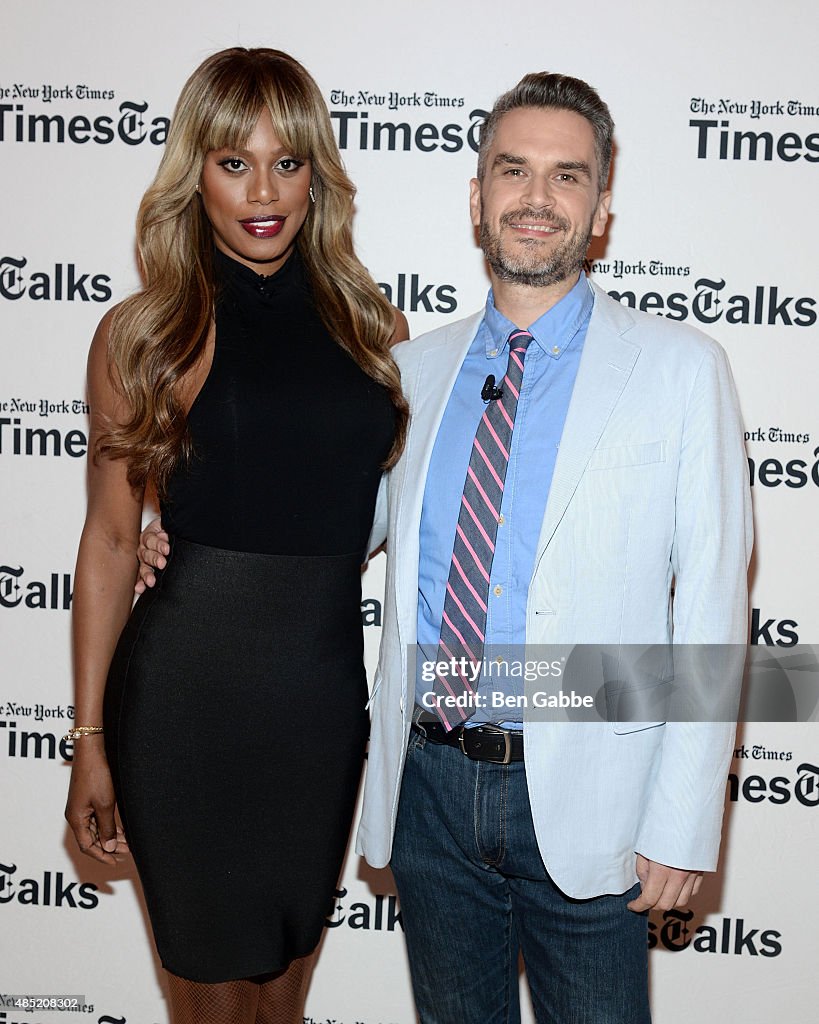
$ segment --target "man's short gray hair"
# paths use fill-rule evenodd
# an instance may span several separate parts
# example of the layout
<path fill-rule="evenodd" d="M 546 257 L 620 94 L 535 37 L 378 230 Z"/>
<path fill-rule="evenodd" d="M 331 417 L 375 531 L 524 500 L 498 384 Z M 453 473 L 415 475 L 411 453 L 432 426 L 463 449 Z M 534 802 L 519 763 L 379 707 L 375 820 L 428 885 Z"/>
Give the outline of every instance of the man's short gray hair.
<path fill-rule="evenodd" d="M 568 110 L 577 113 L 588 121 L 593 129 L 599 172 L 598 182 L 600 191 L 604 190 L 607 183 L 611 161 L 614 124 L 608 108 L 595 89 L 582 80 L 556 73 L 541 72 L 527 74 L 518 84 L 498 98 L 481 128 L 479 145 L 477 178 L 482 180 L 486 170 L 486 160 L 498 123 L 504 114 L 519 108 L 547 108 Z"/>

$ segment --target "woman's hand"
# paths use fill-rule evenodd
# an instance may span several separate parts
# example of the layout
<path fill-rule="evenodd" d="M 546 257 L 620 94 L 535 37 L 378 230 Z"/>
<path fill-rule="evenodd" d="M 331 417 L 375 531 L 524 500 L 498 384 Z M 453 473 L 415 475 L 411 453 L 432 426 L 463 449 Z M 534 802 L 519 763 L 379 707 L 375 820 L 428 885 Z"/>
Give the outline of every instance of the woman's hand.
<path fill-rule="evenodd" d="M 140 536 L 138 549 L 139 573 L 134 589 L 137 594 L 142 594 L 146 589 L 154 586 L 157 581 L 153 569 L 164 569 L 166 564 L 166 557 L 170 552 L 169 535 L 162 530 L 160 517 L 156 517 L 145 527 Z"/>
<path fill-rule="evenodd" d="M 96 860 L 110 864 L 119 863 L 116 855 L 130 852 L 122 828 L 117 826 L 115 819 L 115 795 L 101 735 L 83 736 L 75 741 L 74 758 L 65 815 L 81 851 Z"/>

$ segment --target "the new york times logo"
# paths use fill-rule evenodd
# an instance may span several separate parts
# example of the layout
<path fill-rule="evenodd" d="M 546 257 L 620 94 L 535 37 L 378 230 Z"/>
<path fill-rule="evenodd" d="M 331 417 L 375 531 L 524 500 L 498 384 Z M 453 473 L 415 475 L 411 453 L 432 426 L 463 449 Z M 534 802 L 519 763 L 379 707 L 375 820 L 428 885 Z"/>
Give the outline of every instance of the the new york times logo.
<path fill-rule="evenodd" d="M 693 283 L 693 293 L 681 290 L 664 295 L 656 291 L 640 292 L 634 289 L 607 289 L 609 295 L 624 305 L 660 315 L 675 321 L 693 320 L 706 325 L 714 324 L 810 327 L 817 323 L 816 298 L 790 295 L 775 285 L 756 285 L 751 292 L 726 293 L 727 280 L 702 277 Z"/>
<path fill-rule="evenodd" d="M 780 449 L 775 451 L 770 450 L 762 458 L 757 452 L 748 457 L 748 462 L 751 487 L 759 485 L 768 488 L 783 486 L 790 489 L 798 489 L 811 485 L 819 487 L 819 446 L 804 452 L 807 457 L 786 459 Z M 745 441 L 778 445 L 804 445 L 810 443 L 810 431 L 788 431 L 776 426 L 765 429 L 757 428 L 745 432 Z"/>
<path fill-rule="evenodd" d="M 443 95 L 433 90 L 427 90 L 422 93 L 415 91 L 406 94 L 395 90 L 332 89 L 330 93 L 330 104 L 335 107 L 385 107 L 392 112 L 404 108 L 410 109 L 431 108 L 463 108 L 465 104 L 464 96 Z"/>
<path fill-rule="evenodd" d="M 796 779 L 786 776 L 776 776 L 769 779 L 759 775 L 747 775 L 740 778 L 735 772 L 728 775 L 728 794 L 730 801 L 735 803 L 741 800 L 754 804 L 766 803 L 775 806 L 789 804 L 792 800 L 804 807 L 814 808 L 819 806 L 819 767 L 809 762 L 804 762 L 796 767 L 797 775 Z"/>
<path fill-rule="evenodd" d="M 10 399 L 0 400 L 0 412 L 38 413 L 43 418 L 55 415 L 80 415 L 87 416 L 91 409 L 84 400 L 75 398 L 69 400 L 63 399 L 56 401 L 44 398 L 34 400 L 11 397 Z"/>
<path fill-rule="evenodd" d="M 764 744 L 753 744 L 749 746 L 743 744 L 734 750 L 734 759 L 751 759 L 757 761 L 763 760 L 766 761 L 785 761 L 789 762 L 793 760 L 793 751 L 789 750 L 768 749 Z"/>
<path fill-rule="evenodd" d="M 52 301 L 107 302 L 112 298 L 111 277 L 106 274 L 79 273 L 74 263 L 55 263 L 52 269 L 27 271 L 28 260 L 24 257 L 4 256 L 0 258 L 0 297 L 12 301 L 27 298 L 34 301 Z"/>
<path fill-rule="evenodd" d="M 25 906 L 59 907 L 90 910 L 96 908 L 99 902 L 96 884 L 88 882 L 67 881 L 62 871 L 53 872 L 48 870 L 36 873 L 29 877 L 20 877 L 17 864 L 0 861 L 0 904 L 14 903 Z"/>
<path fill-rule="evenodd" d="M 355 148 L 364 151 L 404 151 L 458 153 L 467 147 L 477 154 L 480 129 L 488 112 L 480 107 L 470 111 L 468 124 L 452 121 L 441 126 L 427 121 L 414 126 L 407 121 L 371 120 L 367 110 L 330 109 L 330 115 L 336 127 L 339 150 Z"/>
<path fill-rule="evenodd" d="M 91 87 L 84 83 L 59 86 L 50 83 L 34 86 L 20 82 L 14 82 L 7 86 L 0 85 L 0 99 L 38 99 L 45 103 L 63 99 L 92 100 L 110 100 L 115 98 L 114 89 L 102 89 Z"/>
<path fill-rule="evenodd" d="M 76 144 L 94 143 L 104 145 L 117 141 L 129 146 L 136 146 L 146 142 L 155 145 L 164 145 L 170 122 L 167 116 L 148 117 L 148 102 L 122 101 L 114 115 L 102 114 L 93 117 L 80 114 L 68 117 L 62 114 L 30 113 L 23 103 L 0 103 L 0 142 Z"/>
<path fill-rule="evenodd" d="M 693 96 L 688 107 L 692 114 L 706 115 L 689 120 L 689 126 L 695 131 L 697 159 L 715 158 L 724 161 L 771 161 L 775 159 L 790 163 L 803 159 L 812 163 L 819 162 L 819 132 L 805 132 L 798 123 L 799 131 L 741 130 L 728 117 L 749 118 L 754 121 L 782 118 L 819 118 L 819 106 L 805 103 L 798 99 L 748 98 Z"/>
<path fill-rule="evenodd" d="M 696 952 L 726 955 L 776 957 L 782 953 L 781 932 L 771 929 L 748 928 L 743 918 L 723 918 L 719 926 L 701 924 L 692 930 L 689 926 L 694 918 L 694 910 L 676 909 L 665 911 L 661 925 L 649 918 L 648 929 L 648 949 L 662 948 L 676 953 L 691 948 Z"/>
<path fill-rule="evenodd" d="M 71 574 L 52 572 L 47 579 L 24 579 L 24 569 L 22 565 L 0 564 L 0 610 L 24 608 L 69 611 L 73 595 L 73 586 Z"/>
<path fill-rule="evenodd" d="M 802 159 L 812 163 L 819 162 L 819 131 L 805 135 L 793 131 L 779 132 L 732 129 L 730 120 L 690 119 L 688 125 L 696 131 L 696 154 L 698 159 L 716 158 L 725 161 L 771 161 L 775 158 L 788 163 Z"/>

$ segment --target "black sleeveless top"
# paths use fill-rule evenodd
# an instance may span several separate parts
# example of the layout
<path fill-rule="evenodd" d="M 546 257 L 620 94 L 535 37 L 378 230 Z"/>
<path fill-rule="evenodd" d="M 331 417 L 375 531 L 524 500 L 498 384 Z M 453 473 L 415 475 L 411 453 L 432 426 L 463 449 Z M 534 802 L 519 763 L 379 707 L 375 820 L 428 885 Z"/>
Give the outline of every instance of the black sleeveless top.
<path fill-rule="evenodd" d="M 392 447 L 395 428 L 394 408 L 385 388 L 368 377 L 331 337 L 317 312 L 305 268 L 296 250 L 276 274 L 265 278 L 216 250 L 217 291 L 215 349 L 211 369 L 187 417 L 195 453 L 187 464 L 181 460 L 172 476 L 162 508 L 162 523 L 169 533 L 197 543 L 227 549 L 274 554 L 327 555 L 364 552 L 371 525 L 382 464 Z"/>

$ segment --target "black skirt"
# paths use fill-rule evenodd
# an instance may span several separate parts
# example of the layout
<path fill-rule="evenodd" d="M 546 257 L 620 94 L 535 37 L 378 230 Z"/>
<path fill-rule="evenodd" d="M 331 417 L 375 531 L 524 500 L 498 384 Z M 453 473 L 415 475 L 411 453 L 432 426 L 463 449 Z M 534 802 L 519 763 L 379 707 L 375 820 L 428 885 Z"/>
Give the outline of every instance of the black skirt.
<path fill-rule="evenodd" d="M 160 958 L 170 972 L 199 982 L 218 982 L 278 971 L 316 947 L 329 912 L 350 829 L 368 730 L 361 613 L 360 553 L 336 556 L 283 556 L 227 551 L 177 540 L 156 586 L 140 597 L 118 643 L 108 678 L 104 714 L 106 748 L 124 828 L 140 876 Z"/>

